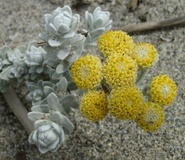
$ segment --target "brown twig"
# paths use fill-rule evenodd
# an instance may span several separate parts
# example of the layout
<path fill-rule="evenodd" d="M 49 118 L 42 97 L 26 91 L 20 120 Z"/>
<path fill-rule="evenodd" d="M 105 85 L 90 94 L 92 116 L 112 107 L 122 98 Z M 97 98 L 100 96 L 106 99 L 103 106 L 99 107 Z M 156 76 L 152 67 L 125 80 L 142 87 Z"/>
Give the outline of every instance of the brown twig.
<path fill-rule="evenodd" d="M 169 19 L 158 21 L 154 21 L 148 22 L 137 24 L 131 24 L 126 26 L 120 27 L 115 27 L 112 29 L 117 30 L 122 30 L 129 33 L 133 33 L 146 31 L 151 30 L 160 29 L 166 27 L 173 27 L 183 25 L 185 25 L 185 16 L 181 16 L 183 17 L 180 17 Z"/>
<path fill-rule="evenodd" d="M 129 5 L 129 9 L 133 11 L 134 10 L 138 7 L 139 3 L 139 0 L 130 0 Z"/>
<path fill-rule="evenodd" d="M 5 92 L 3 94 L 4 97 L 9 106 L 19 120 L 28 133 L 29 134 L 34 130 L 34 126 L 32 121 L 28 119 L 27 113 L 28 113 L 26 109 L 21 102 L 19 98 L 15 92 L 14 89 L 11 88 L 9 89 Z"/>

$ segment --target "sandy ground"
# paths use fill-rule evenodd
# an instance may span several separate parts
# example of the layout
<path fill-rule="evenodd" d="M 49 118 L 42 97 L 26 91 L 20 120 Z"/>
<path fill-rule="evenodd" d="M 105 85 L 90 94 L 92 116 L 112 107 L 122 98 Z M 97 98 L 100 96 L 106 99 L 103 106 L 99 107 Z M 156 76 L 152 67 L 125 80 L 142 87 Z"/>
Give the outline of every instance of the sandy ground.
<path fill-rule="evenodd" d="M 172 104 L 165 110 L 166 116 L 166 122 L 158 132 L 150 134 L 145 132 L 139 128 L 135 123 L 118 121 L 110 116 L 98 124 L 95 124 L 87 120 L 78 111 L 71 113 L 71 119 L 77 127 L 77 129 L 56 153 L 49 153 L 41 155 L 35 146 L 28 143 L 28 135 L 22 126 L 9 108 L 0 94 L 0 160 L 6 160 L 58 160 L 181 160 L 185 159 L 185 41 L 185 28 L 181 27 L 182 28 L 165 29 L 133 35 L 135 41 L 140 41 L 151 42 L 157 49 L 160 55 L 158 63 L 151 69 L 144 82 L 150 81 L 152 77 L 161 74 L 168 74 L 175 80 L 178 85 L 178 96 L 173 104 Z M 85 10 L 92 11 L 95 7 L 99 5 L 105 10 L 109 10 L 114 21 L 114 26 L 121 26 L 133 23 L 139 23 L 143 20 L 149 21 L 175 17 L 184 15 L 185 0 L 165 0 L 161 1 L 157 0 L 144 0 L 135 11 L 129 13 L 128 6 L 128 0 L 83 0 L 86 4 L 79 6 L 75 0 L 71 1 L 60 0 L 0 0 L 0 46 L 5 45 L 15 45 L 24 43 L 37 38 L 38 33 L 42 31 L 43 27 L 43 15 L 51 12 L 58 6 L 62 7 L 66 4 L 73 6 L 74 11 L 83 15 Z"/>

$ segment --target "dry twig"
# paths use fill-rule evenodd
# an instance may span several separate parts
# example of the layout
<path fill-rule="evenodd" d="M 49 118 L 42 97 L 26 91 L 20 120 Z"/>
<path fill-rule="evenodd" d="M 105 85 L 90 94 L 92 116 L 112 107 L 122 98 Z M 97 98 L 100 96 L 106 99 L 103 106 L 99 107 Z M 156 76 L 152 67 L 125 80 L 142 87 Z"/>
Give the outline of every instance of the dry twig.
<path fill-rule="evenodd" d="M 129 7 L 129 9 L 133 11 L 134 10 L 138 7 L 139 3 L 139 0 L 130 0 Z"/>
<path fill-rule="evenodd" d="M 133 33 L 146 31 L 151 30 L 159 29 L 167 27 L 173 27 L 182 25 L 185 26 L 185 16 L 181 16 L 183 17 L 180 17 L 169 19 L 158 21 L 154 21 L 148 22 L 137 24 L 132 24 L 122 27 L 115 27 L 112 29 L 117 30 L 122 30 L 129 33 Z"/>
<path fill-rule="evenodd" d="M 14 89 L 11 88 L 9 89 L 5 92 L 4 91 L 3 95 L 7 103 L 16 116 L 19 120 L 28 133 L 29 134 L 34 130 L 34 126 L 32 121 L 28 119 L 27 113 L 28 113 L 26 109 L 21 102 L 19 98 L 15 92 Z"/>

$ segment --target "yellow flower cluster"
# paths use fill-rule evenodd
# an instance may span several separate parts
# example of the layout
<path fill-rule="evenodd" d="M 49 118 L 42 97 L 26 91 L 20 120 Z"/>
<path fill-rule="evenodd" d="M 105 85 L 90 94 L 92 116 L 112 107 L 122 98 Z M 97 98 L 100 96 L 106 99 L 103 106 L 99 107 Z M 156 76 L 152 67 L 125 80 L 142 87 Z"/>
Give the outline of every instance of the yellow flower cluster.
<path fill-rule="evenodd" d="M 169 76 L 165 75 L 161 75 L 154 77 L 150 85 L 150 95 L 153 102 L 158 103 L 158 104 L 163 106 L 168 105 L 174 101 L 174 100 L 177 95 L 177 85 L 175 83 Z"/>
<path fill-rule="evenodd" d="M 114 88 L 119 87 L 121 87 L 129 85 L 133 85 L 136 81 L 137 75 L 137 71 L 138 67 L 135 61 L 130 57 L 126 55 L 113 55 L 108 57 L 106 62 L 104 66 L 103 67 L 103 75 L 106 81 L 110 86 Z"/>
<path fill-rule="evenodd" d="M 154 132 L 158 130 L 162 125 L 164 123 L 165 119 L 164 109 L 160 106 L 157 104 L 151 102 L 147 102 L 149 103 L 146 103 L 144 107 L 143 106 L 141 114 L 137 117 L 136 123 L 137 122 L 139 126 L 147 132 Z"/>
<path fill-rule="evenodd" d="M 80 107 L 81 113 L 88 119 L 89 119 L 94 122 L 98 121 L 102 119 L 106 116 L 108 112 L 107 105 L 107 98 L 106 94 L 102 91 L 98 91 L 92 90 L 90 91 L 89 91 L 82 97 Z"/>
<path fill-rule="evenodd" d="M 143 95 L 139 89 L 135 86 L 132 87 L 122 88 L 112 90 L 109 101 L 108 107 L 111 115 L 112 115 L 119 119 L 124 120 L 128 119 L 130 120 L 134 120 L 140 113 L 142 106 L 143 108 L 144 103 L 144 99 Z"/>
<path fill-rule="evenodd" d="M 85 56 L 81 57 L 72 65 L 71 70 L 73 78 L 74 81 L 79 88 L 84 89 L 92 89 L 98 86 L 100 83 L 102 79 L 102 72 L 101 74 L 102 67 L 100 59 L 98 57 L 88 54 Z"/>
<path fill-rule="evenodd" d="M 144 43 L 144 42 L 142 43 L 137 43 L 134 48 L 133 53 L 132 55 L 131 55 L 134 60 L 138 63 L 138 65 L 144 68 L 147 68 L 152 66 L 157 59 L 158 55 L 157 51 L 154 47 L 154 46 L 149 43 Z"/>
<path fill-rule="evenodd" d="M 132 37 L 129 36 L 126 32 L 120 31 L 108 31 L 108 32 L 102 35 L 98 40 L 98 47 L 102 54 L 106 57 L 110 56 L 111 55 L 122 55 L 124 54 L 131 55 L 133 50 L 134 45 L 134 41 L 133 41 Z"/>
<path fill-rule="evenodd" d="M 79 88 L 88 90 L 88 92 L 82 97 L 80 107 L 81 113 L 87 118 L 94 122 L 98 121 L 104 118 L 109 111 L 111 115 L 121 120 L 136 120 L 139 126 L 146 131 L 156 131 L 161 127 L 165 120 L 164 110 L 161 106 L 167 105 L 173 102 L 177 94 L 177 87 L 174 81 L 166 75 L 161 75 L 154 78 L 151 83 L 149 92 L 151 98 L 150 102 L 146 102 L 143 94 L 136 85 L 136 79 L 138 86 L 143 77 L 146 69 L 154 65 L 158 57 L 157 50 L 149 43 L 143 43 L 145 42 L 134 44 L 132 37 L 121 31 L 109 31 L 98 38 L 98 45 L 99 49 L 104 56 L 102 63 L 98 57 L 88 54 L 80 58 L 72 65 L 71 70 L 74 81 Z"/>

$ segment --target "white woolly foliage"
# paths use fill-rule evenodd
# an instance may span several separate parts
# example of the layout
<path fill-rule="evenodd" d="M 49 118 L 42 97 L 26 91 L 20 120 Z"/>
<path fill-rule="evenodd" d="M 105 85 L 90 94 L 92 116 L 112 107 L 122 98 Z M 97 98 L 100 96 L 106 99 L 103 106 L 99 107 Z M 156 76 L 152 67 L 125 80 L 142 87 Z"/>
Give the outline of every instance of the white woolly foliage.
<path fill-rule="evenodd" d="M 94 44 L 100 35 L 108 31 L 112 26 L 112 20 L 110 20 L 110 13 L 107 11 L 101 11 L 103 10 L 99 7 L 97 7 L 92 14 L 87 11 L 85 13 L 85 18 L 86 26 L 88 33 L 86 40 L 86 45 Z"/>
<path fill-rule="evenodd" d="M 45 24 L 43 32 L 38 35 L 44 42 L 40 44 L 35 43 L 31 43 L 28 47 L 20 46 L 12 50 L 8 47 L 5 46 L 0 49 L 0 91 L 3 92 L 7 90 L 11 86 L 26 83 L 29 92 L 26 98 L 33 103 L 32 104 L 31 112 L 28 113 L 28 118 L 34 122 L 35 130 L 29 135 L 29 143 L 37 145 L 40 152 L 45 153 L 49 151 L 54 152 L 61 146 L 65 139 L 65 137 L 70 135 L 74 128 L 73 123 L 69 120 L 67 116 L 70 112 L 72 108 L 79 108 L 79 96 L 77 88 L 71 76 L 70 69 L 71 65 L 81 56 L 86 46 L 94 44 L 99 36 L 107 31 L 111 28 L 112 20 L 110 20 L 110 13 L 102 11 L 100 7 L 96 8 L 93 13 L 85 12 L 86 36 L 80 33 L 85 29 L 79 30 L 80 16 L 77 14 L 73 14 L 71 9 L 69 6 L 59 7 L 50 14 L 45 14 L 44 18 Z M 74 95 L 74 91 L 76 90 Z"/>

